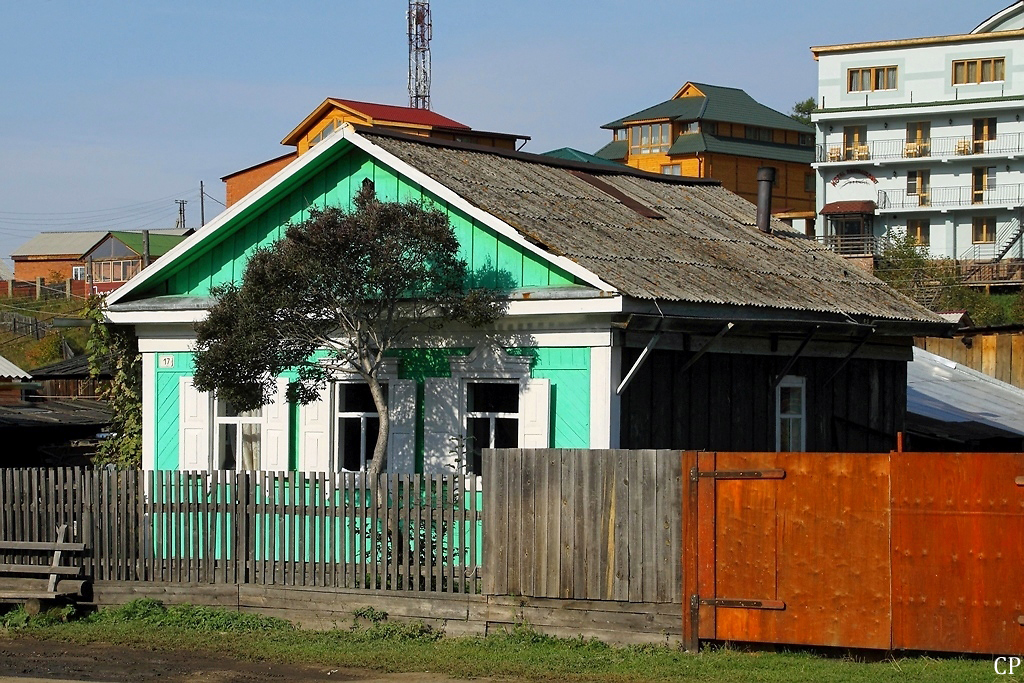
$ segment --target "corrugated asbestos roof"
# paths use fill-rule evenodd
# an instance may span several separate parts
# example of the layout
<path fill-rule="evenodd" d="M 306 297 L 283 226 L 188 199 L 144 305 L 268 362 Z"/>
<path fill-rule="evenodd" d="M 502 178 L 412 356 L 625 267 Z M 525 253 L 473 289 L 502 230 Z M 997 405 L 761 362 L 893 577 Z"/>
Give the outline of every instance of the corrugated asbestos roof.
<path fill-rule="evenodd" d="M 783 161 L 810 165 L 814 160 L 813 148 L 785 145 L 742 139 L 723 138 L 703 133 L 690 133 L 678 136 L 668 152 L 669 155 L 693 154 L 701 152 L 721 153 L 730 155 Z"/>
<path fill-rule="evenodd" d="M 82 256 L 90 250 L 107 235 L 107 231 L 66 231 L 64 232 L 43 232 L 33 237 L 11 252 L 11 257 L 22 256 L 65 255 Z"/>
<path fill-rule="evenodd" d="M 671 99 L 602 126 L 604 128 L 619 128 L 631 122 L 660 119 L 687 121 L 696 120 L 728 122 L 794 131 L 813 134 L 815 129 L 758 102 L 741 89 L 695 83 L 690 83 L 706 96 L 690 96 Z"/>
<path fill-rule="evenodd" d="M 756 206 L 716 184 L 680 180 L 654 174 L 561 162 L 536 155 L 501 153 L 468 146 L 449 146 L 408 136 L 377 134 L 370 129 L 359 129 L 361 135 L 498 218 L 553 253 L 570 258 L 632 298 L 743 306 L 865 316 L 870 318 L 943 323 L 942 319 L 818 244 L 774 221 L 775 234 L 762 234 L 756 227 Z M 644 217 L 609 194 L 573 174 L 585 169 L 605 183 L 664 216 L 663 220 Z"/>

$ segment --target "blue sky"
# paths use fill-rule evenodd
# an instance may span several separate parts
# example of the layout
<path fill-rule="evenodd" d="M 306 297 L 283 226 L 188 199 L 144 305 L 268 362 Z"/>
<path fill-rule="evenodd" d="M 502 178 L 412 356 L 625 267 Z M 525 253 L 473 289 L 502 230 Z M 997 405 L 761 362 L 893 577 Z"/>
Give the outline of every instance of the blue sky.
<path fill-rule="evenodd" d="M 221 176 L 286 152 L 278 142 L 327 96 L 404 105 L 408 103 L 405 0 L 121 0 L 31 0 L 0 2 L 0 259 L 40 230 L 174 228 L 178 199 L 188 199 L 187 225 L 199 225 L 199 181 L 205 181 L 208 193 L 223 201 Z M 599 125 L 667 99 L 687 80 L 742 88 L 760 101 L 782 111 L 816 93 L 816 67 L 808 46 L 967 32 L 1011 0 L 862 0 L 856 3 L 772 2 L 745 0 L 519 0 L 509 1 L 433 0 L 432 100 L 435 111 L 477 128 L 531 135 L 526 151 L 541 152 L 567 145 L 594 152 L 610 137 Z M 207 199 L 207 221 L 223 208 Z"/>

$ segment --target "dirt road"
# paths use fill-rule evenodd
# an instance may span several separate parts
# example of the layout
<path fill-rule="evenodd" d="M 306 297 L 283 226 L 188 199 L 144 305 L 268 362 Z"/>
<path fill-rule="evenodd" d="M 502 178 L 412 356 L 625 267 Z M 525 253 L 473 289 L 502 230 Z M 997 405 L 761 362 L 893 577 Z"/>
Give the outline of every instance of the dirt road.
<path fill-rule="evenodd" d="M 162 683 L 301 683 L 349 681 L 392 683 L 449 683 L 458 680 L 435 674 L 382 674 L 377 672 L 346 669 L 332 669 L 321 666 L 300 666 L 238 660 L 223 656 L 187 651 L 144 650 L 104 644 L 81 645 L 24 638 L 10 639 L 0 637 L 0 683 L 38 683 L 54 681 L 77 681 L 93 683 L 146 683 L 158 681 Z"/>

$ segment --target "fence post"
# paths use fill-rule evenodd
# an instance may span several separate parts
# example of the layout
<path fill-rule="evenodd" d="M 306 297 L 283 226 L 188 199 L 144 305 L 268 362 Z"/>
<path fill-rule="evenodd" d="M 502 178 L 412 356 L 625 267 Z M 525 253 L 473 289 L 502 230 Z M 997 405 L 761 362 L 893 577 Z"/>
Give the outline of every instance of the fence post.
<path fill-rule="evenodd" d="M 35 299 L 39 301 L 42 297 L 43 282 L 44 278 L 40 276 L 35 278 Z"/>
<path fill-rule="evenodd" d="M 70 300 L 72 297 L 72 281 L 70 278 L 65 281 L 65 298 Z"/>
<path fill-rule="evenodd" d="M 16 281 L 12 278 L 7 281 L 7 290 L 8 298 L 14 298 L 15 283 Z"/>

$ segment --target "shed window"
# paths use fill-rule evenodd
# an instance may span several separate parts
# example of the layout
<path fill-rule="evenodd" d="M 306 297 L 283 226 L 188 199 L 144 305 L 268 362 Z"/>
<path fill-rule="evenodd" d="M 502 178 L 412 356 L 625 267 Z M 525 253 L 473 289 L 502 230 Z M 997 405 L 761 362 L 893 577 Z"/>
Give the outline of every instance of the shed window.
<path fill-rule="evenodd" d="M 802 452 L 806 450 L 806 383 L 805 378 L 796 376 L 785 376 L 776 389 L 776 451 L 781 452 Z"/>

